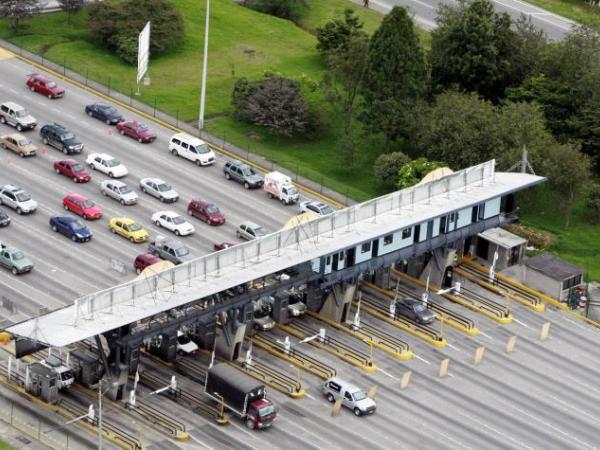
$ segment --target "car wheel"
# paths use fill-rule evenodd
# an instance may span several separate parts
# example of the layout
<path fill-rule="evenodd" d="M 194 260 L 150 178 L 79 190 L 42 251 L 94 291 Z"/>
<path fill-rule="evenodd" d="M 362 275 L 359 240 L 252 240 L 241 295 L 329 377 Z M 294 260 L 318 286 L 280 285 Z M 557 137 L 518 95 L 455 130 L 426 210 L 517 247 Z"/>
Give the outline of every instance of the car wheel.
<path fill-rule="evenodd" d="M 125 205 L 125 201 L 122 199 L 118 202 L 120 202 L 120 204 L 124 206 Z"/>
<path fill-rule="evenodd" d="M 16 211 L 18 215 L 22 215 L 23 213 L 22 209 L 19 207 L 17 207 Z"/>
<path fill-rule="evenodd" d="M 91 170 L 95 170 L 95 165 L 92 163 L 90 163 L 88 164 Z"/>
<path fill-rule="evenodd" d="M 114 228 L 112 228 L 110 229 L 113 234 L 116 234 L 116 229 Z"/>
<path fill-rule="evenodd" d="M 84 213 L 82 217 L 85 219 L 83 220 L 90 220 L 89 216 L 85 214 Z"/>
<path fill-rule="evenodd" d="M 6 145 L 4 143 L 0 143 L 0 146 L 4 149 L 6 149 Z"/>
<path fill-rule="evenodd" d="M 24 153 L 20 153 L 19 157 L 20 156 L 22 158 L 26 157 L 25 156 L 25 154 Z"/>
<path fill-rule="evenodd" d="M 58 231 L 56 226 L 54 225 L 51 227 L 54 232 L 57 232 Z"/>
<path fill-rule="evenodd" d="M 55 173 L 60 175 L 60 170 L 59 169 L 55 169 Z"/>
<path fill-rule="evenodd" d="M 114 176 L 113 172 L 109 172 L 108 175 L 110 178 L 114 178 Z"/>
<path fill-rule="evenodd" d="M 130 237 L 129 239 L 131 243 L 134 243 L 135 241 L 133 237 Z"/>
<path fill-rule="evenodd" d="M 231 178 L 230 174 L 227 172 L 225 172 L 225 178 L 228 180 L 232 179 Z"/>
<path fill-rule="evenodd" d="M 246 422 L 247 429 L 248 428 L 253 430 L 256 426 L 255 422 L 251 419 L 247 419 Z"/>
<path fill-rule="evenodd" d="M 160 199 L 160 201 L 164 203 L 165 202 L 165 198 L 161 196 Z"/>
<path fill-rule="evenodd" d="M 64 146 L 63 145 L 62 152 L 66 155 L 70 154 L 69 153 L 68 148 Z"/>
<path fill-rule="evenodd" d="M 159 220 L 156 220 L 155 223 L 156 226 L 160 228 L 161 226 L 161 224 Z"/>
<path fill-rule="evenodd" d="M 136 272 L 138 275 L 141 274 L 142 270 L 138 267 L 137 269 L 136 267 Z"/>
<path fill-rule="evenodd" d="M 35 87 L 33 86 L 30 87 L 31 92 L 35 92 Z"/>
<path fill-rule="evenodd" d="M 52 99 L 53 98 L 52 94 L 48 94 L 47 98 L 48 96 L 48 99 Z"/>
<path fill-rule="evenodd" d="M 353 412 L 356 417 L 357 415 L 357 417 L 362 415 L 362 413 L 360 409 L 356 407 L 357 408 L 354 408 Z"/>
<path fill-rule="evenodd" d="M 118 131 L 120 132 L 119 133 L 122 135 L 126 134 L 125 133 L 123 129 L 122 129 Z"/>
<path fill-rule="evenodd" d="M 77 242 L 77 238 L 74 234 L 71 238 L 73 242 Z"/>
<path fill-rule="evenodd" d="M 47 138 L 45 136 L 42 140 L 42 141 L 44 145 L 48 145 L 48 141 L 49 142 Z"/>
<path fill-rule="evenodd" d="M 16 128 L 19 132 L 22 131 L 22 126 L 19 124 L 17 124 Z"/>
<path fill-rule="evenodd" d="M 268 195 L 269 199 L 272 199 L 273 198 L 273 194 L 269 192 Z"/>
<path fill-rule="evenodd" d="M 147 193 L 146 189 L 143 187 L 141 187 L 141 189 L 143 193 Z"/>
<path fill-rule="evenodd" d="M 139 143 L 142 143 L 143 141 L 143 139 L 141 138 L 139 138 L 137 139 Z"/>
<path fill-rule="evenodd" d="M 0 116 L 0 123 L 5 124 L 6 122 L 6 120 L 4 116 Z"/>
<path fill-rule="evenodd" d="M 187 212 L 189 216 L 193 216 L 193 211 L 190 209 L 188 209 Z"/>
<path fill-rule="evenodd" d="M 69 211 L 69 208 L 67 204 L 64 204 L 63 206 L 65 210 Z"/>
<path fill-rule="evenodd" d="M 336 402 L 335 401 L 335 400 L 334 396 L 330 393 L 328 394 L 327 395 L 327 400 L 332 403 Z"/>
<path fill-rule="evenodd" d="M 195 161 L 196 165 L 199 167 L 202 165 L 200 160 L 199 159 Z"/>
<path fill-rule="evenodd" d="M 174 232 L 176 236 L 180 236 L 180 234 L 179 230 L 175 230 L 175 232 Z"/>
<path fill-rule="evenodd" d="M 107 196 L 107 192 L 103 190 L 101 190 L 101 193 L 105 196 Z"/>
<path fill-rule="evenodd" d="M 11 270 L 11 271 L 13 275 L 17 275 L 18 273 L 17 269 L 15 268 L 17 267 L 13 267 Z"/>
<path fill-rule="evenodd" d="M 93 113 L 91 110 L 87 112 L 87 113 L 89 117 L 93 117 Z"/>
<path fill-rule="evenodd" d="M 77 183 L 78 181 L 79 180 L 75 177 L 72 178 L 73 182 Z"/>
<path fill-rule="evenodd" d="M 106 119 L 105 123 L 108 125 L 112 124 L 111 123 L 110 119 Z"/>
<path fill-rule="evenodd" d="M 244 182 L 244 188 L 248 190 L 250 187 L 248 183 L 249 182 Z"/>
<path fill-rule="evenodd" d="M 176 149 L 173 149 L 171 152 L 173 156 L 178 156 L 178 153 Z"/>
<path fill-rule="evenodd" d="M 287 205 L 288 204 L 286 200 L 282 198 L 281 201 L 281 202 L 283 205 Z"/>

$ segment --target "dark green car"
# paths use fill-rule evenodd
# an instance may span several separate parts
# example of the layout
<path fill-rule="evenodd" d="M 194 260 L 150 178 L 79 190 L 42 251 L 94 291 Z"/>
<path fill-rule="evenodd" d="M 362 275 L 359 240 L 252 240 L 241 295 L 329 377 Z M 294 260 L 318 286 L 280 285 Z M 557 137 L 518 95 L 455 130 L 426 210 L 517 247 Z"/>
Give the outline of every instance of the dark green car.
<path fill-rule="evenodd" d="M 25 257 L 23 252 L 15 248 L 10 247 L 4 244 L 0 243 L 0 265 L 7 268 L 15 275 L 25 273 L 30 271 L 33 269 L 33 265 L 32 261 Z"/>

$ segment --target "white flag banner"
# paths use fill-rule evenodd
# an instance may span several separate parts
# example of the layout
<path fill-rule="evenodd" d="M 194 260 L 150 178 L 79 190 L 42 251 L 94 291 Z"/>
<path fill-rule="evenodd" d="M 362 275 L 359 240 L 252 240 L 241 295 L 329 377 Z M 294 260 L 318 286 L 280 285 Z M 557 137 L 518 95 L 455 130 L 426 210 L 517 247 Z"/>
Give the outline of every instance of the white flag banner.
<path fill-rule="evenodd" d="M 148 69 L 149 56 L 150 38 L 150 22 L 147 22 L 143 29 L 140 33 L 138 39 L 138 64 L 137 83 L 139 84 L 142 79 L 146 73 Z"/>

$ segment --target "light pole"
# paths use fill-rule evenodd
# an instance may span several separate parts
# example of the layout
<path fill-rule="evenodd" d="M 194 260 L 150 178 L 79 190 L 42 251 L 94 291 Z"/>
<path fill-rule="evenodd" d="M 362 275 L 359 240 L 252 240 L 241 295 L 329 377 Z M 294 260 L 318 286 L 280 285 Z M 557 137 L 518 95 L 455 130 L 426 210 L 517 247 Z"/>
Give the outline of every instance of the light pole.
<path fill-rule="evenodd" d="M 205 28 L 204 49 L 204 53 L 202 75 L 201 95 L 200 102 L 200 109 L 199 114 L 198 125 L 199 131 L 203 131 L 204 127 L 205 99 L 206 89 L 207 66 L 208 62 L 208 49 L 209 27 L 209 20 L 210 0 L 206 0 L 206 15 Z"/>

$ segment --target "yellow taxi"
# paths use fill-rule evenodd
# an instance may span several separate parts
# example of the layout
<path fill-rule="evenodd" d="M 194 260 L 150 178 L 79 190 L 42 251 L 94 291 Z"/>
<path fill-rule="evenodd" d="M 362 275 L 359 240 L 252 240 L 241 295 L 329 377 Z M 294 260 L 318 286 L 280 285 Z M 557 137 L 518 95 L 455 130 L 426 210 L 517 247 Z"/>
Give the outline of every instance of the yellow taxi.
<path fill-rule="evenodd" d="M 143 227 L 133 220 L 125 217 L 118 217 L 116 218 L 112 218 L 109 222 L 109 229 L 114 233 L 121 235 L 129 240 L 133 243 L 141 243 L 147 241 L 149 236 L 147 231 Z"/>

